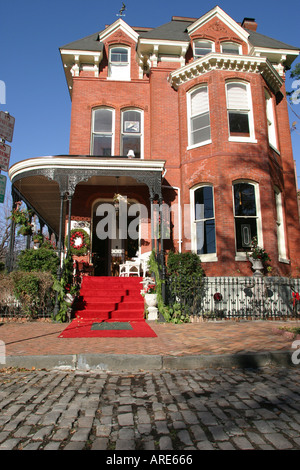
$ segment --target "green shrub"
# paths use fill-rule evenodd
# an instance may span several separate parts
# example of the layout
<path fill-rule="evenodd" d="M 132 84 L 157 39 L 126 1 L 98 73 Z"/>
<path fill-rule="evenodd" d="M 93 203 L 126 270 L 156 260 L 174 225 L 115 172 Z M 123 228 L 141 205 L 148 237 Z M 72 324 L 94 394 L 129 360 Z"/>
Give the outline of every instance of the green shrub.
<path fill-rule="evenodd" d="M 28 272 L 37 271 L 44 272 L 48 272 L 52 274 L 52 275 L 56 275 L 59 262 L 57 254 L 51 249 L 43 248 L 38 249 L 31 249 L 25 250 L 19 255 L 18 260 L 18 269 L 22 271 Z"/>
<path fill-rule="evenodd" d="M 55 294 L 53 290 L 53 277 L 51 273 L 41 272 L 26 272 L 16 271 L 7 275 L 7 280 L 10 285 L 10 290 L 20 302 L 21 306 L 21 314 L 29 316 L 33 318 L 40 314 L 47 307 L 54 305 L 55 298 Z"/>
<path fill-rule="evenodd" d="M 189 252 L 183 253 L 175 253 L 171 252 L 168 257 L 167 266 L 167 286 L 168 306 L 167 313 L 170 321 L 178 323 L 189 321 L 189 316 L 196 314 L 203 295 L 203 287 L 202 278 L 204 274 L 200 259 L 197 254 Z"/>

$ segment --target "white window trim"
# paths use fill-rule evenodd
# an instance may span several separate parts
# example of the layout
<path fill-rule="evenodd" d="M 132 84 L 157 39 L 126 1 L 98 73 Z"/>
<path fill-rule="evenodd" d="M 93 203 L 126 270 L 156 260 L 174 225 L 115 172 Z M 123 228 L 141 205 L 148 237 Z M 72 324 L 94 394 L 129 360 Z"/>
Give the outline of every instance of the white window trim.
<path fill-rule="evenodd" d="M 211 53 L 215 52 L 215 44 L 213 41 L 206 39 L 197 39 L 199 40 L 195 40 L 193 44 L 193 54 L 194 60 L 196 60 L 203 57 L 208 54 Z M 200 43 L 210 43 L 212 46 L 212 48 L 210 52 L 204 55 L 196 55 L 195 51 L 197 43 L 198 44 Z"/>
<path fill-rule="evenodd" d="M 238 55 L 242 55 L 242 46 L 239 44 L 233 41 L 223 41 L 221 44 L 221 51 L 223 54 L 223 45 L 228 44 L 236 45 L 238 48 Z"/>
<path fill-rule="evenodd" d="M 98 135 L 105 134 L 105 133 L 98 132 L 94 132 L 94 126 L 95 112 L 100 109 L 108 110 L 112 112 L 112 130 L 111 134 L 112 134 L 111 140 L 112 138 L 111 147 L 111 156 L 115 156 L 115 109 L 103 106 L 101 106 L 92 109 L 92 114 L 91 131 L 91 135 L 90 152 L 92 156 L 94 151 L 93 144 L 93 137 L 94 135 Z"/>
<path fill-rule="evenodd" d="M 252 99 L 251 88 L 250 83 L 245 81 L 236 79 L 227 80 L 225 84 L 226 98 L 227 124 L 228 124 L 228 141 L 233 142 L 238 142 L 257 143 L 257 139 L 255 137 L 254 123 L 253 110 L 253 104 Z M 228 114 L 229 109 L 228 106 L 228 100 L 227 85 L 228 85 L 234 83 L 238 83 L 242 84 L 246 86 L 249 105 L 248 115 L 249 125 L 250 137 L 234 136 L 230 136 L 230 130 Z"/>
<path fill-rule="evenodd" d="M 108 69 L 108 75 L 107 79 L 109 80 L 116 81 L 131 81 L 131 48 L 122 44 L 118 45 L 115 44 L 109 48 L 109 52 Z M 128 72 L 128 76 L 127 78 L 121 77 L 120 78 L 111 76 L 111 51 L 114 49 L 118 49 L 116 48 L 125 49 L 126 49 L 128 53 L 128 63 L 127 68 Z"/>
<path fill-rule="evenodd" d="M 121 110 L 121 123 L 120 148 L 122 145 L 122 139 L 123 135 L 127 135 L 128 134 L 123 134 L 123 123 L 124 113 L 128 111 L 132 111 L 139 112 L 141 117 L 141 130 L 139 134 L 140 136 L 140 159 L 144 159 L 144 111 L 138 108 L 127 108 Z"/>
<path fill-rule="evenodd" d="M 277 128 L 276 124 L 275 115 L 274 102 L 271 94 L 265 89 L 266 112 L 267 126 L 268 136 L 268 140 L 270 147 L 274 150 L 279 154 L 281 154 L 280 153 L 278 149 Z"/>
<path fill-rule="evenodd" d="M 187 92 L 187 108 L 188 130 L 188 143 L 187 150 L 189 150 L 206 145 L 213 143 L 211 138 L 205 141 L 194 144 L 191 144 L 191 117 L 192 119 L 191 112 L 191 98 L 192 94 L 200 88 L 205 87 L 207 90 L 208 100 L 208 104 L 209 102 L 209 88 L 207 84 L 202 84 L 199 86 L 195 87 Z M 209 103 L 208 110 L 209 114 L 209 119 L 210 117 L 210 104 Z M 210 125 L 210 135 L 211 133 L 211 123 Z"/>
<path fill-rule="evenodd" d="M 263 247 L 263 236 L 262 227 L 261 206 L 260 201 L 259 184 L 253 181 L 245 179 L 237 180 L 232 182 L 232 192 L 233 210 L 234 224 L 235 246 L 235 261 L 247 261 L 247 252 L 237 252 L 236 240 L 235 209 L 234 188 L 235 184 L 242 183 L 253 185 L 255 189 L 256 216 L 250 216 L 251 219 L 255 218 L 257 226 L 257 238 L 258 246 Z"/>
<path fill-rule="evenodd" d="M 282 192 L 276 187 L 274 187 L 275 200 L 276 206 L 276 217 L 277 235 L 278 257 L 279 261 L 284 263 L 289 264 L 289 261 L 287 257 L 286 246 L 285 228 L 284 221 L 284 215 L 282 199 Z"/>
<path fill-rule="evenodd" d="M 214 194 L 214 189 L 213 185 L 202 183 L 204 184 L 199 184 L 194 187 L 190 189 L 190 209 L 191 231 L 191 251 L 197 255 L 197 241 L 196 234 L 195 211 L 195 199 L 194 195 L 196 190 L 207 186 L 212 188 L 213 200 L 214 215 L 215 225 L 215 229 L 216 231 L 215 201 Z M 218 262 L 217 251 L 217 243 L 216 232 L 215 232 L 216 252 L 207 254 L 199 254 L 198 256 L 202 262 Z"/>

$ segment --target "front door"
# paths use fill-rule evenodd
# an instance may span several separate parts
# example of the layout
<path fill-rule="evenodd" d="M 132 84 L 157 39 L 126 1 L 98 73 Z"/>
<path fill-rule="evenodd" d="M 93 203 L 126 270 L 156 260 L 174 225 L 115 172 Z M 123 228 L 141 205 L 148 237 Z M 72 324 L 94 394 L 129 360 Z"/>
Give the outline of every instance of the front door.
<path fill-rule="evenodd" d="M 127 219 L 127 233 L 122 235 L 119 226 L 119 214 L 116 212 L 116 221 L 115 232 L 113 232 L 115 236 L 111 237 L 107 225 L 104 230 L 108 232 L 105 239 L 103 234 L 101 237 L 98 236 L 99 232 L 97 229 L 98 223 L 103 228 L 107 214 L 101 215 L 102 216 L 96 215 L 96 210 L 98 206 L 97 204 L 94 209 L 93 218 L 92 245 L 92 260 L 94 267 L 94 276 L 119 276 L 119 264 L 123 263 L 128 259 L 138 256 L 140 243 L 139 237 L 130 237 L 130 231 L 129 229 L 130 223 L 136 218 L 128 216 Z M 139 232 L 138 227 L 137 230 Z"/>

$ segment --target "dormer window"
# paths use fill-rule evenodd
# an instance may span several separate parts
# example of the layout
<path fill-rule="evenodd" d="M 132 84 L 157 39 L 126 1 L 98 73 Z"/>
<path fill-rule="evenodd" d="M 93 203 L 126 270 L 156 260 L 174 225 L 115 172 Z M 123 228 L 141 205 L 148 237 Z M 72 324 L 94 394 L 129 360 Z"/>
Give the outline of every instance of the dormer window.
<path fill-rule="evenodd" d="M 232 42 L 223 42 L 221 45 L 221 49 L 222 53 L 227 54 L 240 55 L 241 53 L 241 47 L 239 44 Z"/>
<path fill-rule="evenodd" d="M 108 74 L 110 79 L 117 80 L 130 80 L 130 49 L 126 47 L 122 47 L 118 46 L 119 47 L 114 47 L 110 48 L 109 57 L 109 72 Z"/>
<path fill-rule="evenodd" d="M 206 55 L 212 52 L 214 52 L 214 43 L 210 41 L 204 40 L 200 40 L 202 41 L 196 41 L 194 44 L 194 58 L 197 59 Z"/>

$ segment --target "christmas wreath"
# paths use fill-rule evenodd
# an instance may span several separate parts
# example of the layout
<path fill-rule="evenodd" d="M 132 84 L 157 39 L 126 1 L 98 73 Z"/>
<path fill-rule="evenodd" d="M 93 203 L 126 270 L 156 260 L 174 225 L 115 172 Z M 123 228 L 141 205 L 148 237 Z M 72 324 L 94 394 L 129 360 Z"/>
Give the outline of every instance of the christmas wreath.
<path fill-rule="evenodd" d="M 85 230 L 81 229 L 72 229 L 70 235 L 70 246 L 71 254 L 79 256 L 84 255 L 85 255 L 90 247 L 90 239 L 88 234 Z M 67 245 L 67 240 L 66 243 Z"/>

